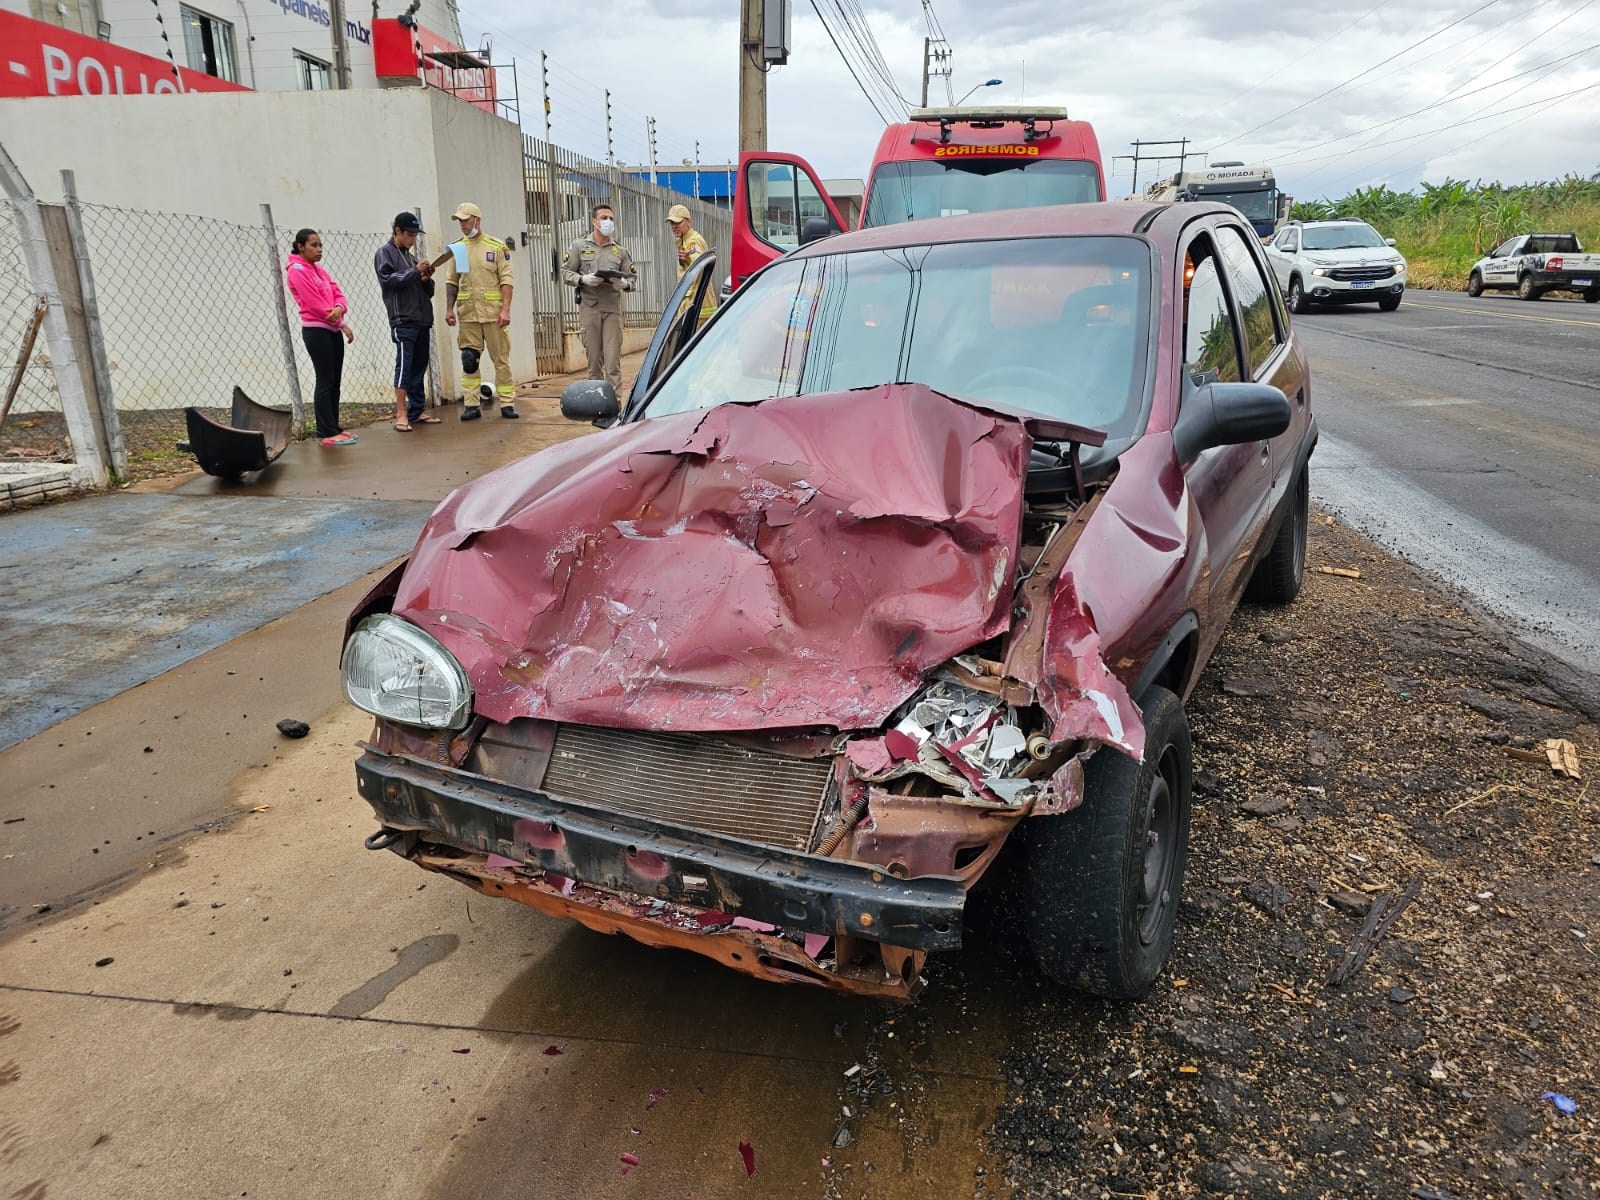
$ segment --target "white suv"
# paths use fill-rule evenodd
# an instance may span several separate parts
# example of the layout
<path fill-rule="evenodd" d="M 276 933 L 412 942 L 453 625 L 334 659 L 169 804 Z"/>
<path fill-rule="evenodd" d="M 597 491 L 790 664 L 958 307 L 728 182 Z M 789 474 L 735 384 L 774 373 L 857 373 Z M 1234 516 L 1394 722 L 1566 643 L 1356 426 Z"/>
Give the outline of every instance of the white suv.
<path fill-rule="evenodd" d="M 1384 239 L 1365 221 L 1349 219 L 1294 223 L 1284 227 L 1265 248 L 1291 313 L 1305 313 L 1313 304 L 1375 302 L 1383 312 L 1398 309 L 1406 286 L 1407 264 L 1392 238 Z"/>

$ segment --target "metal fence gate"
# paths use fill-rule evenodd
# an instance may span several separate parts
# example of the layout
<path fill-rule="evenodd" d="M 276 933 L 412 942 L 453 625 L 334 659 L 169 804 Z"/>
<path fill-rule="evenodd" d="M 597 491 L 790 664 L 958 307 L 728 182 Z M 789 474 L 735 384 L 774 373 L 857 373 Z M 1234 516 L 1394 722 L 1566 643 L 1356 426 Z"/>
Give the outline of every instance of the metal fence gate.
<path fill-rule="evenodd" d="M 638 267 L 638 288 L 623 297 L 625 327 L 654 327 L 677 285 L 678 275 L 674 239 L 665 219 L 669 207 L 683 203 L 690 211 L 693 223 L 713 250 L 724 254 L 731 245 L 731 213 L 534 137 L 524 135 L 524 157 L 527 239 L 533 259 L 533 306 L 538 368 L 541 374 L 564 370 L 566 338 L 578 332 L 578 312 L 572 288 L 562 283 L 560 267 L 569 246 L 590 231 L 590 211 L 596 203 L 608 203 L 616 214 L 619 241 L 628 249 Z"/>

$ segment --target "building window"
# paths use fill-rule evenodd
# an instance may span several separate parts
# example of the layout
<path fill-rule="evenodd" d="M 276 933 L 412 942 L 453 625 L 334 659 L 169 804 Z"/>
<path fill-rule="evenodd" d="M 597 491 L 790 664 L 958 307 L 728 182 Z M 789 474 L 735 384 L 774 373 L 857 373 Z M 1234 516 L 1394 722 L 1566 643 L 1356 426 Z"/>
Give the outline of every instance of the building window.
<path fill-rule="evenodd" d="M 231 82 L 238 80 L 233 29 L 232 24 L 184 6 L 180 6 L 188 67 Z"/>
<path fill-rule="evenodd" d="M 332 87 L 330 64 L 324 61 L 301 52 L 296 51 L 294 56 L 301 90 L 328 90 Z"/>

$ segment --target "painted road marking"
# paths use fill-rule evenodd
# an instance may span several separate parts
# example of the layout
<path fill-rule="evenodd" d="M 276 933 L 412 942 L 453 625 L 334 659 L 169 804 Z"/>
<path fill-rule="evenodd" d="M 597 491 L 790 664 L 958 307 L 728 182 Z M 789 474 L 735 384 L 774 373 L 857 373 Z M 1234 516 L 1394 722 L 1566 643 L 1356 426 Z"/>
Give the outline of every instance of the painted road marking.
<path fill-rule="evenodd" d="M 1468 314 L 1466 310 L 1440 305 L 1433 305 L 1411 302 L 1409 307 L 1456 313 L 1466 315 L 1550 323 L 1555 323 L 1600 328 L 1600 321 L 1591 321 L 1523 314 L 1485 312 Z"/>

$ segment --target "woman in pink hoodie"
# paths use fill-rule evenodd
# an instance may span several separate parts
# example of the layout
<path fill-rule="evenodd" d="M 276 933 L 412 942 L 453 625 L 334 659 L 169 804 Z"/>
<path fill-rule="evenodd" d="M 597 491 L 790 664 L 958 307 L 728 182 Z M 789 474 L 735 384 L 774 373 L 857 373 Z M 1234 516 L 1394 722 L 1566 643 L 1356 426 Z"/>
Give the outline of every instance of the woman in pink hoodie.
<path fill-rule="evenodd" d="M 318 436 L 324 446 L 355 444 L 356 436 L 342 429 L 339 416 L 341 378 L 345 344 L 353 341 L 353 333 L 346 322 L 347 304 L 343 291 L 320 264 L 323 250 L 319 234 L 310 228 L 297 231 L 286 271 L 288 288 L 299 306 L 303 340 L 315 370 L 314 406 Z"/>

